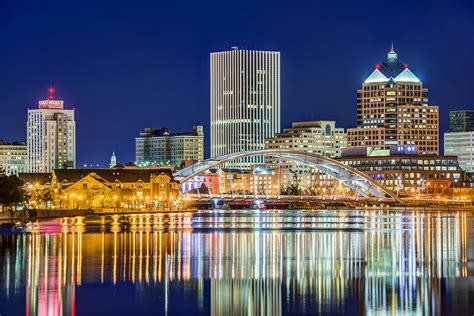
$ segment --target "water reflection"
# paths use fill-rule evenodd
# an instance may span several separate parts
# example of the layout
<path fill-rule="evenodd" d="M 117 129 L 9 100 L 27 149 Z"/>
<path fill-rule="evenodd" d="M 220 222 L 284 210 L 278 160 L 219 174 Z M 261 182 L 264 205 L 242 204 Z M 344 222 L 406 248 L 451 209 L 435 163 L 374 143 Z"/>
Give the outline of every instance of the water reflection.
<path fill-rule="evenodd" d="M 131 287 L 137 289 L 135 307 L 167 313 L 192 309 L 199 313 L 218 315 L 305 313 L 331 312 L 384 313 L 412 312 L 418 314 L 437 314 L 447 310 L 468 310 L 474 307 L 466 298 L 474 295 L 472 233 L 473 218 L 464 213 L 448 215 L 439 214 L 372 212 L 328 212 L 310 215 L 299 213 L 254 213 L 188 214 L 171 216 L 155 215 L 136 215 L 89 219 L 73 218 L 35 224 L 20 228 L 22 233 L 9 234 L 10 228 L 3 226 L 1 241 L 1 271 L 0 306 L 21 306 L 23 290 L 26 297 L 24 304 L 28 315 L 73 314 L 86 303 L 92 306 L 104 304 L 101 294 L 113 288 Z M 99 286 L 98 295 L 78 305 L 77 292 L 89 285 Z M 120 300 L 113 303 L 120 306 Z"/>

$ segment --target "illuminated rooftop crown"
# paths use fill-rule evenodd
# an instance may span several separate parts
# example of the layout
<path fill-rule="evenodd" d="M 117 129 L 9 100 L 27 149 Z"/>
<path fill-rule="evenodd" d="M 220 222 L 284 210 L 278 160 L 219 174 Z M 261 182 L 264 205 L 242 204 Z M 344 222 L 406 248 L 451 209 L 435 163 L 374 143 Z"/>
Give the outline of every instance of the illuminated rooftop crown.
<path fill-rule="evenodd" d="M 55 89 L 51 87 L 51 88 L 48 89 L 49 95 L 47 100 L 40 100 L 39 103 L 39 109 L 63 109 L 64 107 L 64 101 L 62 100 L 56 100 L 54 99 L 54 95 Z"/>
<path fill-rule="evenodd" d="M 398 54 L 393 50 L 393 43 L 390 50 L 387 54 L 387 59 L 381 64 L 376 65 L 375 69 L 369 76 L 365 81 L 365 83 L 386 82 L 390 80 L 397 82 L 420 82 L 419 78 L 409 69 L 408 70 L 408 65 L 404 64 L 398 59 Z"/>

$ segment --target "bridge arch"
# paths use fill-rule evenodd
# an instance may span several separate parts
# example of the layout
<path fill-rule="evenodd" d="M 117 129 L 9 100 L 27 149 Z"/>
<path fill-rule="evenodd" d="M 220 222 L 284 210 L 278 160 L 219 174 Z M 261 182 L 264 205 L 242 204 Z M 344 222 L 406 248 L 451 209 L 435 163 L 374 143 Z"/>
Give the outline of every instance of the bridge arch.
<path fill-rule="evenodd" d="M 246 151 L 224 155 L 208 159 L 178 171 L 174 174 L 174 178 L 182 183 L 189 180 L 203 172 L 216 167 L 226 162 L 250 156 L 269 156 L 283 158 L 287 160 L 295 161 L 316 169 L 335 178 L 347 187 L 358 193 L 365 198 L 374 197 L 380 199 L 384 199 L 391 198 L 400 202 L 400 200 L 394 194 L 372 179 L 363 173 L 336 160 L 321 155 L 316 153 L 310 153 L 301 151 L 282 149 L 262 149 L 264 150 Z"/>

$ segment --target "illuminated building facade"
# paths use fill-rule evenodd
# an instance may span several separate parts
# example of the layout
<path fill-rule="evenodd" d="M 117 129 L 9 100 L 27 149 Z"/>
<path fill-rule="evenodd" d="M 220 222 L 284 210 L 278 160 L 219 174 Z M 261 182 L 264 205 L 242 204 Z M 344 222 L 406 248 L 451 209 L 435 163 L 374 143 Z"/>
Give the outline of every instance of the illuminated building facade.
<path fill-rule="evenodd" d="M 180 190 L 183 194 L 187 192 L 191 193 L 206 194 L 204 193 L 213 194 L 217 194 L 221 193 L 220 190 L 220 180 L 219 173 L 214 171 L 210 172 L 206 172 L 205 174 L 197 176 L 185 182 L 180 184 Z"/>
<path fill-rule="evenodd" d="M 459 163 L 462 169 L 469 173 L 474 173 L 474 111 L 452 111 L 450 114 L 450 128 L 449 132 L 444 133 L 444 153 L 447 155 L 453 155 L 458 157 Z"/>
<path fill-rule="evenodd" d="M 180 167 L 183 161 L 188 161 L 199 162 L 204 160 L 204 135 L 203 126 L 194 126 L 192 132 L 178 133 L 170 133 L 167 128 L 162 128 L 157 130 L 150 128 L 146 128 L 139 136 L 135 138 L 136 152 L 136 161 L 137 165 L 150 163 L 153 164 L 167 164 Z"/>
<path fill-rule="evenodd" d="M 8 143 L 0 140 L 0 171 L 4 171 L 6 175 L 17 175 L 26 171 L 26 165 L 27 147 L 25 143 L 21 142 L 16 142 Z"/>
<path fill-rule="evenodd" d="M 398 193 L 407 195 L 416 194 L 446 194 L 453 185 L 453 183 L 462 183 L 466 181 L 466 174 L 460 167 L 456 156 L 419 155 L 415 146 L 394 146 L 389 149 L 357 148 L 344 150 L 342 157 L 336 159 L 364 173 L 375 180 L 379 182 L 388 189 Z"/>
<path fill-rule="evenodd" d="M 27 168 L 28 172 L 51 172 L 55 169 L 75 168 L 76 158 L 76 129 L 74 115 L 74 109 L 64 109 L 64 100 L 55 100 L 53 94 L 55 89 L 49 88 L 50 95 L 47 100 L 40 100 L 38 109 L 28 109 L 27 134 Z"/>
<path fill-rule="evenodd" d="M 348 189 L 332 177 L 314 169 L 309 170 L 303 173 L 296 172 L 292 169 L 286 168 L 274 168 L 270 169 L 260 166 L 254 166 L 249 170 L 221 169 L 211 170 L 184 183 L 181 188 L 183 193 L 197 193 L 196 189 L 201 188 L 200 193 L 243 195 L 317 195 L 326 196 L 331 194 L 336 195 L 355 195 L 356 193 Z"/>
<path fill-rule="evenodd" d="M 393 48 L 387 53 L 387 59 L 381 64 L 376 66 L 374 70 L 362 84 L 362 88 L 357 91 L 357 128 L 347 129 L 349 147 L 375 147 L 387 150 L 390 146 L 417 146 L 419 154 L 434 155 L 439 154 L 439 106 L 428 106 L 428 89 L 423 86 L 423 82 L 409 69 L 408 65 L 401 63 Z"/>
<path fill-rule="evenodd" d="M 196 193 L 198 188 L 201 188 L 200 192 L 215 194 L 225 193 L 226 194 L 279 194 L 279 188 L 275 176 L 275 171 L 252 166 L 251 170 L 229 169 L 219 169 L 209 170 L 203 175 L 197 176 L 182 184 L 181 188 L 183 193 Z"/>
<path fill-rule="evenodd" d="M 474 131 L 474 110 L 464 110 L 460 111 L 450 111 L 450 132 L 461 132 Z"/>
<path fill-rule="evenodd" d="M 265 145 L 265 149 L 290 149 L 319 154 L 328 157 L 337 157 L 341 155 L 341 149 L 346 147 L 347 143 L 346 133 L 343 128 L 338 128 L 335 121 L 307 121 L 305 122 L 296 122 L 292 123 L 292 127 L 284 129 L 282 133 L 277 133 L 274 137 L 266 140 Z M 276 158 L 268 157 L 267 162 L 271 168 L 281 167 L 282 168 L 290 168 L 296 170 L 302 170 L 307 169 L 302 165 L 292 161 L 282 161 Z"/>
<path fill-rule="evenodd" d="M 111 208 L 134 209 L 159 208 L 168 209 L 173 207 L 179 193 L 179 183 L 174 179 L 170 168 L 132 168 L 116 167 L 104 169 L 58 169 L 53 172 L 51 187 L 55 193 L 54 200 L 56 208 L 71 209 L 84 209 Z"/>
<path fill-rule="evenodd" d="M 234 48 L 229 51 L 211 53 L 210 60 L 210 96 L 211 118 L 211 157 L 244 151 L 264 149 L 265 139 L 273 137 L 280 129 L 280 52 L 248 50 Z M 251 165 L 264 163 L 264 159 L 260 156 L 254 156 L 226 163 L 226 168 L 250 169 Z"/>

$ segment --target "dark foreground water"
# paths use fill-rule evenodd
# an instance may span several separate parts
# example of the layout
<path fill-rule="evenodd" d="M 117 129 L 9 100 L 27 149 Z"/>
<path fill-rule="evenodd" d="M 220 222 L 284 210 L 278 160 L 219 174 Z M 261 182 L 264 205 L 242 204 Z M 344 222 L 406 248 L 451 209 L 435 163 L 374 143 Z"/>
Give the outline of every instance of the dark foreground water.
<path fill-rule="evenodd" d="M 0 225 L 0 315 L 181 315 L 224 315 L 337 314 L 419 314 L 474 315 L 474 218 L 465 213 L 433 213 L 373 211 L 327 211 L 316 213 L 290 212 L 233 212 L 228 213 L 204 213 L 177 215 L 131 215 L 127 216 L 61 219 L 23 226 L 8 224 Z"/>

